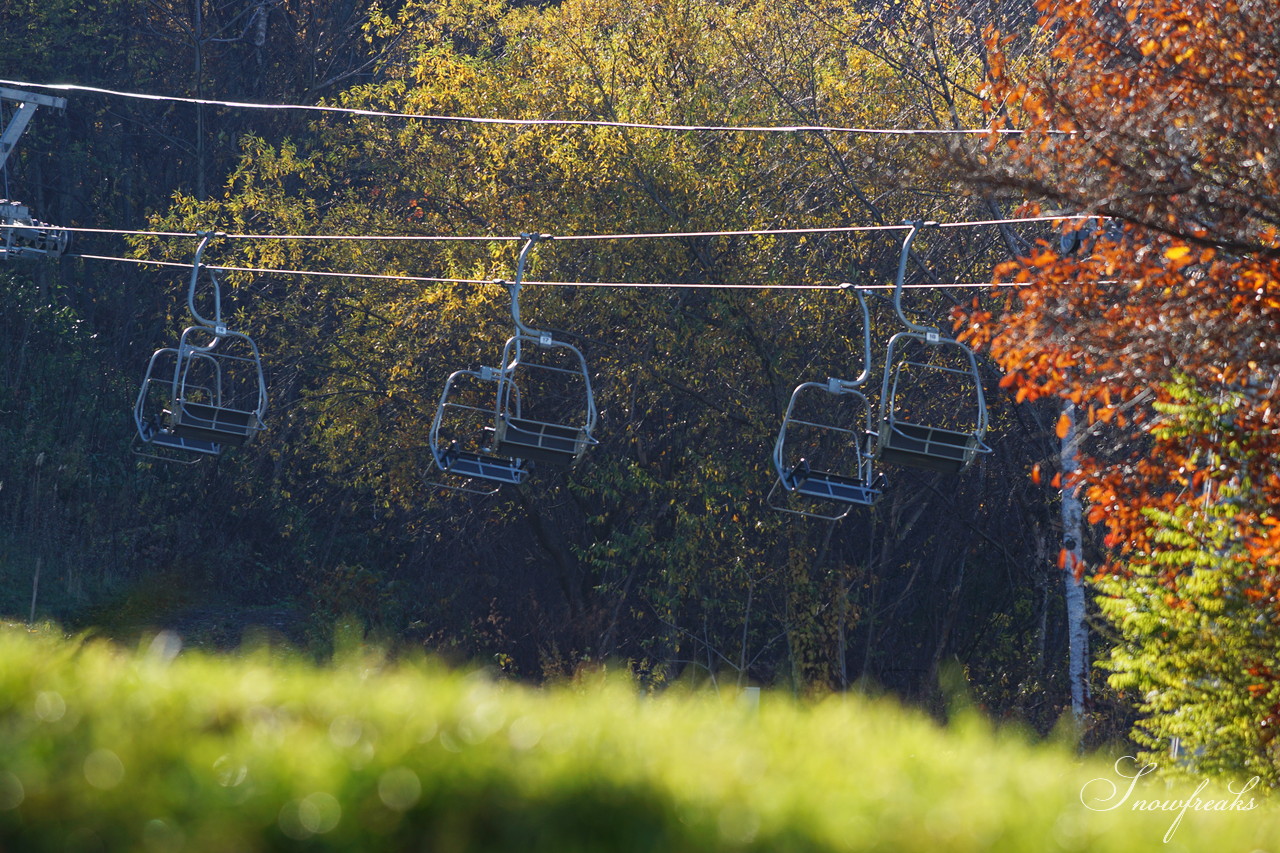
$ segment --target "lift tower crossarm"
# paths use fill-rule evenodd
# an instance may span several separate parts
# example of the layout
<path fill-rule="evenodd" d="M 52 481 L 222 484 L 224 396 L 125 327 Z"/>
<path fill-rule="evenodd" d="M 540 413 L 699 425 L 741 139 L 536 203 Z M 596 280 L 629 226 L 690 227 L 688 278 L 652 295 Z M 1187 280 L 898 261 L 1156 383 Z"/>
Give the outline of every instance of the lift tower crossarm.
<path fill-rule="evenodd" d="M 10 154 L 28 125 L 38 106 L 47 106 L 64 109 L 67 103 L 65 98 L 21 91 L 0 86 L 0 99 L 17 102 L 19 106 L 16 112 L 0 134 L 0 168 L 4 167 Z"/>

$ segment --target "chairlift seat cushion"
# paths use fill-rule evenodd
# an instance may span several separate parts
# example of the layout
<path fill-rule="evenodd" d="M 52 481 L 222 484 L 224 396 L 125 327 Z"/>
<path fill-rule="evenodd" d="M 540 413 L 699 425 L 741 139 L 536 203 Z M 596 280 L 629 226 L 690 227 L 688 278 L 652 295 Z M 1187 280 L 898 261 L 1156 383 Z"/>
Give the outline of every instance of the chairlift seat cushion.
<path fill-rule="evenodd" d="M 446 470 L 459 476 L 483 479 L 508 484 L 520 484 L 528 473 L 519 459 L 489 456 L 472 452 L 451 449 L 445 452 L 443 459 Z"/>
<path fill-rule="evenodd" d="M 878 458 L 884 462 L 946 473 L 959 473 L 966 469 L 975 457 L 979 446 L 979 438 L 972 433 L 955 431 L 933 426 L 913 424 L 900 421 L 882 424 L 879 435 Z"/>
<path fill-rule="evenodd" d="M 170 427 L 174 435 L 184 438 L 208 441 L 226 445 L 243 445 L 262 427 L 256 412 L 220 407 L 207 404 L 181 401 L 172 414 Z"/>
<path fill-rule="evenodd" d="M 556 466 L 569 466 L 578 459 L 586 445 L 585 433 L 581 428 L 512 417 L 505 417 L 498 420 L 495 436 L 495 449 L 500 454 Z"/>

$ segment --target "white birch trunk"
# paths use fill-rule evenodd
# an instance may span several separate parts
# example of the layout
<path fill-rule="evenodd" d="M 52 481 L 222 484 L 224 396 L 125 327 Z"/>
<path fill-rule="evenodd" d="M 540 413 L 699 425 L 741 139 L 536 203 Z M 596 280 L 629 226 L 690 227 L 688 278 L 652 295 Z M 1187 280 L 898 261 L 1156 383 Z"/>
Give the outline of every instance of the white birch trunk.
<path fill-rule="evenodd" d="M 1085 594 L 1083 581 L 1077 578 L 1075 570 L 1082 562 L 1082 507 L 1075 489 L 1068 486 L 1068 482 L 1077 470 L 1076 450 L 1077 446 L 1076 414 L 1074 405 L 1068 401 L 1064 406 L 1064 412 L 1069 420 L 1069 426 L 1061 446 L 1061 466 L 1063 486 L 1061 500 L 1063 528 L 1062 547 L 1066 554 L 1063 572 L 1069 651 L 1069 672 L 1073 716 L 1078 724 L 1084 723 L 1085 702 L 1089 695 L 1088 662 L 1088 632 L 1085 617 Z"/>

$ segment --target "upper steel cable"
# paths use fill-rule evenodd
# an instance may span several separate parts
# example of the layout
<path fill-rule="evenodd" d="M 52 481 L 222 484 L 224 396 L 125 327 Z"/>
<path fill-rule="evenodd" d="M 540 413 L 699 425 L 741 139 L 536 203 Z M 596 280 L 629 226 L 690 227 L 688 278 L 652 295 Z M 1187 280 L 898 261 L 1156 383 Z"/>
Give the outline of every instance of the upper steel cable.
<path fill-rule="evenodd" d="M 881 128 L 816 125 L 691 125 L 580 119 L 527 119 L 411 113 L 335 106 L 247 102 L 132 92 L 73 84 L 45 84 L 26 81 L 0 80 L 0 85 L 87 93 L 142 100 L 179 103 L 240 109 L 322 112 L 367 117 L 390 118 L 439 122 L 533 127 L 541 126 L 591 127 L 682 132 L 765 133 L 826 133 L 895 136 L 940 136 L 1021 135 L 1030 131 L 1008 128 L 949 129 L 943 128 Z M 1064 135 L 1069 131 L 1034 131 L 1049 135 Z"/>

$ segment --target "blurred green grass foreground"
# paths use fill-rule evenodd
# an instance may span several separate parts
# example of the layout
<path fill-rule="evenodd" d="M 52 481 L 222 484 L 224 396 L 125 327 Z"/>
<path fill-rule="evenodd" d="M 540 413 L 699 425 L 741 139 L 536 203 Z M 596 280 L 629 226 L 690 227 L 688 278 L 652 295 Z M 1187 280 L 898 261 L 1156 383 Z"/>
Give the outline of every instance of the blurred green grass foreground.
<path fill-rule="evenodd" d="M 325 667 L 269 649 L 227 656 L 182 651 L 163 635 L 139 650 L 0 626 L 0 852 L 75 851 L 537 851 L 1002 851 L 1277 850 L 1280 810 L 1258 789 L 1217 779 L 1175 785 L 1114 757 L 1078 758 L 1068 747 L 994 729 L 973 716 L 944 727 L 888 701 L 849 695 L 805 702 L 768 691 L 760 698 L 676 690 L 646 696 L 625 679 L 593 678 L 540 690 L 424 662 L 390 662 L 375 652 L 354 652 Z"/>

